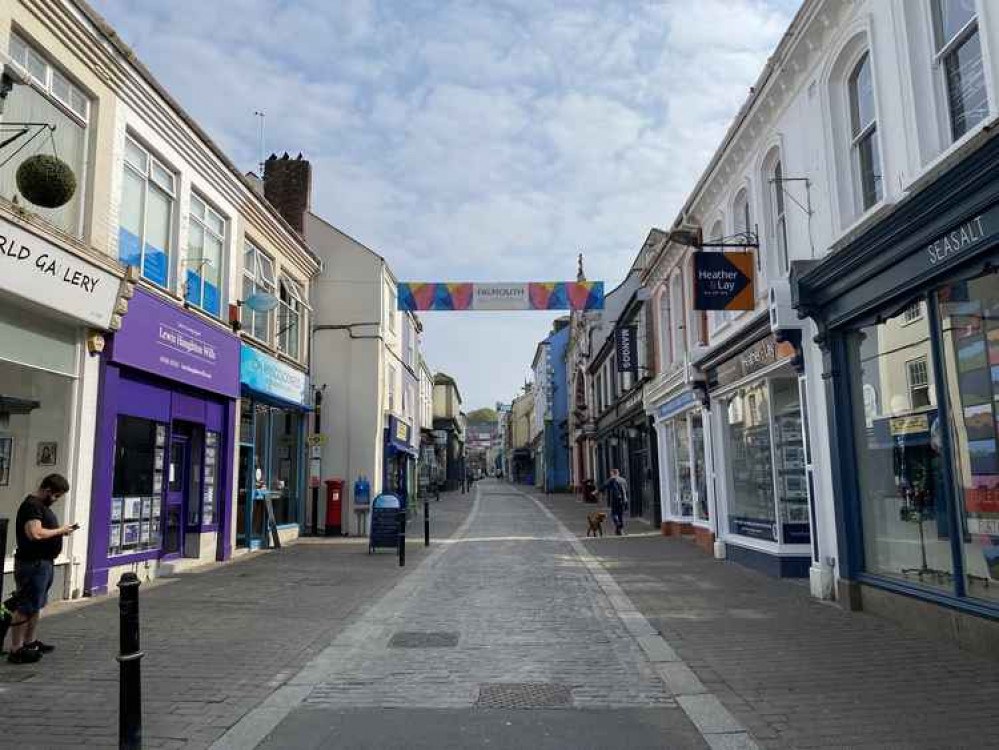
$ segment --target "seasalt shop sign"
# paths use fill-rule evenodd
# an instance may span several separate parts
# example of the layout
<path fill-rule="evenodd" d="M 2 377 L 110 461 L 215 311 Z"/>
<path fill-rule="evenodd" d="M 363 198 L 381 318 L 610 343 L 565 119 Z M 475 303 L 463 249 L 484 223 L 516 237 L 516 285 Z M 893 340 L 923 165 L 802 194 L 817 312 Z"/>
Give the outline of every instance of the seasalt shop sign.
<path fill-rule="evenodd" d="M 62 313 L 96 327 L 108 328 L 115 308 L 120 280 L 113 275 L 0 217 L 0 289 L 27 300 L 56 308 Z"/>

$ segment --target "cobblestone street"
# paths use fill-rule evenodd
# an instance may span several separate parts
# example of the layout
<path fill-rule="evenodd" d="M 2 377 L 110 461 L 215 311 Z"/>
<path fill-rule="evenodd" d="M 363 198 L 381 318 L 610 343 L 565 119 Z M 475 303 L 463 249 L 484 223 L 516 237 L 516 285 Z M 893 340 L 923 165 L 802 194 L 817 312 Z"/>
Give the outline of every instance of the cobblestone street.
<path fill-rule="evenodd" d="M 142 591 L 145 747 L 286 748 L 676 748 L 998 748 L 990 718 L 999 693 L 999 678 L 981 670 L 978 658 L 879 619 L 813 601 L 804 587 L 712 559 L 684 540 L 666 539 L 639 522 L 630 523 L 626 537 L 583 538 L 587 507 L 568 496 L 548 495 L 487 480 L 468 495 L 450 494 L 431 505 L 435 542 L 426 551 L 414 522 L 406 569 L 388 552 L 369 558 L 360 539 L 304 541 L 283 550 L 163 582 Z M 32 668 L 0 665 L 0 698 L 5 742 L 18 747 L 115 746 L 117 710 L 117 607 L 113 598 L 86 604 L 61 604 L 43 623 L 43 635 L 59 645 L 57 652 Z M 41 721 L 34 706 L 47 706 Z M 960 731 L 946 723 L 956 715 Z"/>

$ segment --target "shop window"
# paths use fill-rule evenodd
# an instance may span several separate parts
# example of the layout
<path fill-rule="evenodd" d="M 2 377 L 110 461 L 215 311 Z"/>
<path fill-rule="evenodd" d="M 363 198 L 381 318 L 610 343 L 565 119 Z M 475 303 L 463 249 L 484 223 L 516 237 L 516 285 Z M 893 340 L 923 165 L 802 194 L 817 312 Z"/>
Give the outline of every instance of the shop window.
<path fill-rule="evenodd" d="M 255 294 L 263 294 L 274 295 L 276 286 L 273 260 L 251 243 L 246 242 L 244 252 L 242 295 L 244 301 Z M 274 311 L 265 312 L 255 311 L 245 305 L 241 305 L 241 322 L 245 330 L 256 339 L 268 344 L 272 343 Z"/>
<path fill-rule="evenodd" d="M 875 98 L 870 54 L 865 52 L 847 79 L 850 111 L 852 164 L 855 173 L 856 191 L 861 212 L 871 208 L 881 200 L 883 187 L 881 171 L 878 134 L 875 106 Z"/>
<path fill-rule="evenodd" d="M 957 516 L 961 522 L 963 586 L 966 595 L 999 604 L 999 450 L 997 446 L 997 400 L 999 396 L 999 276 L 989 274 L 978 278 L 945 286 L 939 293 L 939 307 L 942 330 L 942 353 L 951 426 L 951 455 L 955 456 L 952 472 L 956 489 Z"/>
<path fill-rule="evenodd" d="M 135 553 L 159 548 L 161 540 L 161 520 L 165 467 L 167 462 L 166 425 L 145 419 L 122 415 L 118 417 L 116 426 L 110 528 L 108 551 L 109 556 Z"/>
<path fill-rule="evenodd" d="M 776 488 L 781 526 L 781 542 L 788 544 L 807 544 L 810 540 L 808 495 L 802 409 L 798 378 L 782 377 L 770 380 L 773 421 L 773 456 L 775 471 Z"/>
<path fill-rule="evenodd" d="M 300 413 L 290 410 L 273 409 L 272 414 L 272 423 L 271 432 L 273 439 L 273 445 L 271 451 L 270 486 L 275 493 L 273 500 L 275 519 L 278 524 L 287 524 L 296 523 L 298 519 L 299 491 L 299 473 L 302 449 L 300 437 L 302 418 Z"/>
<path fill-rule="evenodd" d="M 34 491 L 44 476 L 53 472 L 71 476 L 70 465 L 73 449 L 70 441 L 70 430 L 74 387 L 76 381 L 72 378 L 0 360 L 0 517 L 14 519 L 20 504 L 28 494 Z M 11 519 L 6 549 L 9 556 L 14 552 L 14 525 Z M 61 500 L 54 509 L 60 518 L 66 518 L 66 500 Z"/>
<path fill-rule="evenodd" d="M 854 441 L 866 571 L 946 590 L 953 587 L 953 565 L 950 548 L 950 530 L 941 464 L 943 460 L 935 389 L 929 388 L 925 375 L 932 371 L 933 358 L 929 323 L 925 317 L 906 325 L 902 311 L 892 317 L 851 333 L 847 338 L 851 391 L 865 397 L 854 402 Z M 980 398 L 988 398 L 988 369 L 984 377 L 976 376 L 975 387 L 986 392 Z M 923 381 L 922 391 L 914 396 L 912 385 Z"/>
<path fill-rule="evenodd" d="M 220 314 L 223 271 L 224 248 L 226 239 L 227 221 L 196 194 L 192 194 L 188 233 L 187 256 L 185 261 L 184 296 L 187 302 L 214 316 Z"/>
<path fill-rule="evenodd" d="M 302 331 L 302 320 L 306 306 L 301 286 L 295 281 L 287 277 L 282 277 L 280 283 L 280 309 L 278 339 L 278 350 L 296 360 L 300 359 Z"/>
<path fill-rule="evenodd" d="M 10 123 L 17 122 L 44 123 L 54 126 L 54 130 L 44 132 L 29 146 L 14 155 L 7 149 L 15 149 L 30 136 L 24 136 L 5 149 L 5 157 L 11 157 L 0 168 L 0 195 L 11 200 L 17 195 L 16 174 L 21 164 L 36 153 L 54 153 L 71 167 L 77 179 L 78 189 L 72 199 L 63 206 L 53 209 L 30 205 L 31 210 L 66 232 L 79 237 L 82 233 L 82 207 L 85 201 L 86 171 L 90 114 L 90 99 L 80 88 L 49 62 L 41 52 L 17 34 L 11 34 L 9 50 L 11 59 L 31 78 L 30 85 L 18 86 L 6 98 L 2 121 Z"/>
<path fill-rule="evenodd" d="M 162 287 L 168 287 L 169 283 L 175 199 L 175 176 L 171 171 L 131 137 L 126 137 L 119 225 L 119 259 L 126 265 L 138 267 L 143 277 Z"/>
<path fill-rule="evenodd" d="M 767 387 L 766 380 L 741 389 L 728 398 L 726 405 L 727 425 L 727 460 L 729 476 L 729 519 L 730 531 L 735 534 L 776 542 L 776 506 L 774 500 L 774 483 Z"/>
<path fill-rule="evenodd" d="M 988 103 L 981 42 L 975 4 L 974 0 L 932 0 L 932 11 L 937 64 L 942 72 L 951 136 L 956 141 L 982 121 L 988 116 Z"/>
<path fill-rule="evenodd" d="M 671 426 L 672 440 L 672 450 L 674 461 L 674 491 L 671 498 L 671 511 L 675 517 L 688 518 L 693 515 L 693 491 L 690 449 L 690 438 L 687 419 L 683 417 L 674 421 Z"/>

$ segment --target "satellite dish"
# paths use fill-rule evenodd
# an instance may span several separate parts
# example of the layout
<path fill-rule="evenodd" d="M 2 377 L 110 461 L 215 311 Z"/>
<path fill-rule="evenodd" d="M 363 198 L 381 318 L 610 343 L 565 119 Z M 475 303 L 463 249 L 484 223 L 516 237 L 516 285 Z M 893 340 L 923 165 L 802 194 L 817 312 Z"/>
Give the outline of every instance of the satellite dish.
<path fill-rule="evenodd" d="M 279 302 L 278 298 L 271 294 L 263 292 L 259 292 L 253 294 L 244 300 L 242 304 L 255 312 L 264 313 L 272 311 L 278 306 Z"/>

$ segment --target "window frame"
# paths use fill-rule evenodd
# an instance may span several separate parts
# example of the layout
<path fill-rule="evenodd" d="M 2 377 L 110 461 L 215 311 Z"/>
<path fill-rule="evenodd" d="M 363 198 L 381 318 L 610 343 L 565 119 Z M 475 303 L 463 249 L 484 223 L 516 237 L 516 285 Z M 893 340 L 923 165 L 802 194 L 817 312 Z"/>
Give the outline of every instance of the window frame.
<path fill-rule="evenodd" d="M 76 119 L 86 128 L 90 125 L 92 109 L 92 96 L 77 83 L 72 76 L 65 72 L 31 41 L 14 28 L 10 33 L 8 47 L 8 58 L 25 73 L 31 85 L 63 109 L 66 114 Z M 44 80 L 35 75 L 29 66 L 15 56 L 15 44 L 24 47 L 26 56 L 33 55 L 45 66 Z M 67 83 L 70 101 L 63 100 L 54 90 L 54 79 L 57 74 Z M 77 92 L 85 106 L 83 114 L 72 106 L 72 92 Z"/>
<path fill-rule="evenodd" d="M 665 372 L 673 366 L 673 351 L 672 310 L 670 306 L 670 294 L 668 288 L 663 288 L 659 293 L 657 302 L 659 329 L 659 342 L 660 352 L 659 357 L 661 370 Z"/>
<path fill-rule="evenodd" d="M 905 361 L 906 375 L 906 381 L 910 411 L 915 411 L 927 408 L 932 404 L 930 397 L 930 385 L 929 364 L 927 356 L 922 356 Z M 917 389 L 925 391 L 927 404 L 922 404 L 917 406 L 913 397 Z M 922 370 L 923 383 L 914 383 L 913 372 L 915 366 L 920 366 Z"/>
<path fill-rule="evenodd" d="M 153 150 L 143 144 L 142 140 L 131 132 L 126 132 L 122 164 L 122 173 L 123 179 L 120 199 L 124 194 L 125 186 L 124 175 L 127 170 L 142 180 L 144 188 L 141 201 L 141 234 L 139 238 L 139 273 L 142 278 L 160 288 L 170 291 L 174 290 L 177 278 L 175 266 L 177 259 L 177 217 L 179 213 L 179 174 L 155 154 Z M 151 190 L 158 191 L 168 198 L 170 207 L 167 224 L 168 228 L 167 247 L 162 249 L 166 255 L 166 279 L 163 285 L 146 275 L 145 268 L 148 227 L 148 198 Z M 144 172 L 140 171 L 137 165 L 129 160 L 129 145 L 143 154 L 145 161 Z M 154 175 L 154 168 L 157 168 L 170 177 L 172 184 L 169 191 Z M 121 218 L 119 213 L 118 227 L 120 239 Z"/>
<path fill-rule="evenodd" d="M 877 105 L 877 94 L 870 48 L 865 48 L 851 67 L 846 78 L 848 128 L 850 147 L 850 154 L 855 210 L 858 217 L 879 204 L 884 198 L 883 169 L 878 175 L 881 159 L 880 130 L 878 126 Z M 861 71 L 866 65 L 870 81 L 873 112 L 870 121 L 866 123 L 860 123 L 860 93 L 858 84 Z M 868 193 L 865 183 L 864 157 L 863 153 L 864 145 L 871 143 L 871 166 L 870 177 L 873 191 L 872 198 L 868 203 Z"/>
<path fill-rule="evenodd" d="M 771 217 L 773 224 L 773 234 L 777 250 L 777 259 L 779 271 L 783 274 L 789 273 L 790 262 L 787 233 L 787 222 L 786 197 L 783 191 L 783 158 L 781 153 L 778 149 L 776 155 L 768 171 L 768 178 L 771 184 L 772 196 Z"/>
<path fill-rule="evenodd" d="M 986 45 L 982 34 L 980 9 L 976 1 L 974 16 L 969 20 L 947 40 L 942 39 L 943 30 L 940 22 L 941 0 L 930 0 L 929 5 L 932 62 L 937 73 L 935 77 L 943 101 L 946 132 L 950 141 L 944 145 L 944 150 L 976 130 L 989 120 L 989 112 L 977 122 L 966 126 L 961 134 L 956 133 L 954 114 L 948 81 L 947 67 L 948 59 L 958 52 L 973 36 L 977 35 L 981 51 L 980 59 L 983 77 L 987 76 Z M 987 107 L 991 106 L 987 81 L 983 83 Z"/>
<path fill-rule="evenodd" d="M 191 189 L 190 194 L 190 203 L 188 209 L 188 241 L 185 250 L 185 261 L 188 266 L 185 270 L 183 281 L 183 295 L 185 303 L 195 307 L 213 317 L 221 319 L 226 306 L 226 295 L 227 287 L 226 278 L 229 235 L 230 237 L 230 219 L 220 211 L 197 190 Z M 206 282 L 201 265 L 197 273 L 201 283 L 201 289 L 199 294 L 200 304 L 189 299 L 187 275 L 192 258 L 190 240 L 192 223 L 196 223 L 206 235 L 210 234 L 220 241 L 218 297 L 219 311 L 214 313 L 206 309 L 204 302 L 204 288 Z M 222 235 L 211 227 L 207 219 L 209 212 L 218 218 L 222 224 Z M 195 200 L 200 202 L 205 210 L 205 219 L 198 217 L 193 209 Z M 204 261 L 204 242 L 200 257 L 195 260 Z"/>
<path fill-rule="evenodd" d="M 254 286 L 251 295 L 263 292 L 276 296 L 279 277 L 276 271 L 274 259 L 266 253 L 252 240 L 248 237 L 244 237 L 243 246 L 243 256 L 244 260 L 241 278 L 242 283 L 240 292 L 241 302 L 246 302 L 245 285 L 248 281 Z M 276 308 L 266 312 L 257 312 L 244 305 L 240 305 L 240 316 L 241 326 L 244 334 L 270 347 L 274 342 L 276 328 L 274 322 Z M 267 321 L 267 335 L 265 339 L 256 335 L 255 326 L 257 315 L 265 316 Z M 263 274 L 259 279 L 257 274 L 261 272 L 264 267 L 260 261 L 263 257 L 270 265 L 271 280 L 269 280 L 270 288 L 265 288 L 268 280 Z M 248 272 L 246 261 L 249 249 L 253 250 L 253 270 Z M 250 317 L 249 325 L 244 318 L 247 313 Z"/>
<path fill-rule="evenodd" d="M 278 351 L 296 361 L 302 361 L 302 332 L 304 328 L 303 323 L 308 309 L 304 299 L 304 287 L 297 280 L 287 274 L 283 273 L 278 276 L 278 309 L 276 338 L 275 345 Z M 295 316 L 295 352 L 289 351 L 284 341 L 290 340 L 289 334 L 291 326 L 287 321 Z M 284 299 L 284 294 L 287 289 L 289 300 Z M 282 314 L 285 318 L 286 322 L 282 323 Z"/>

